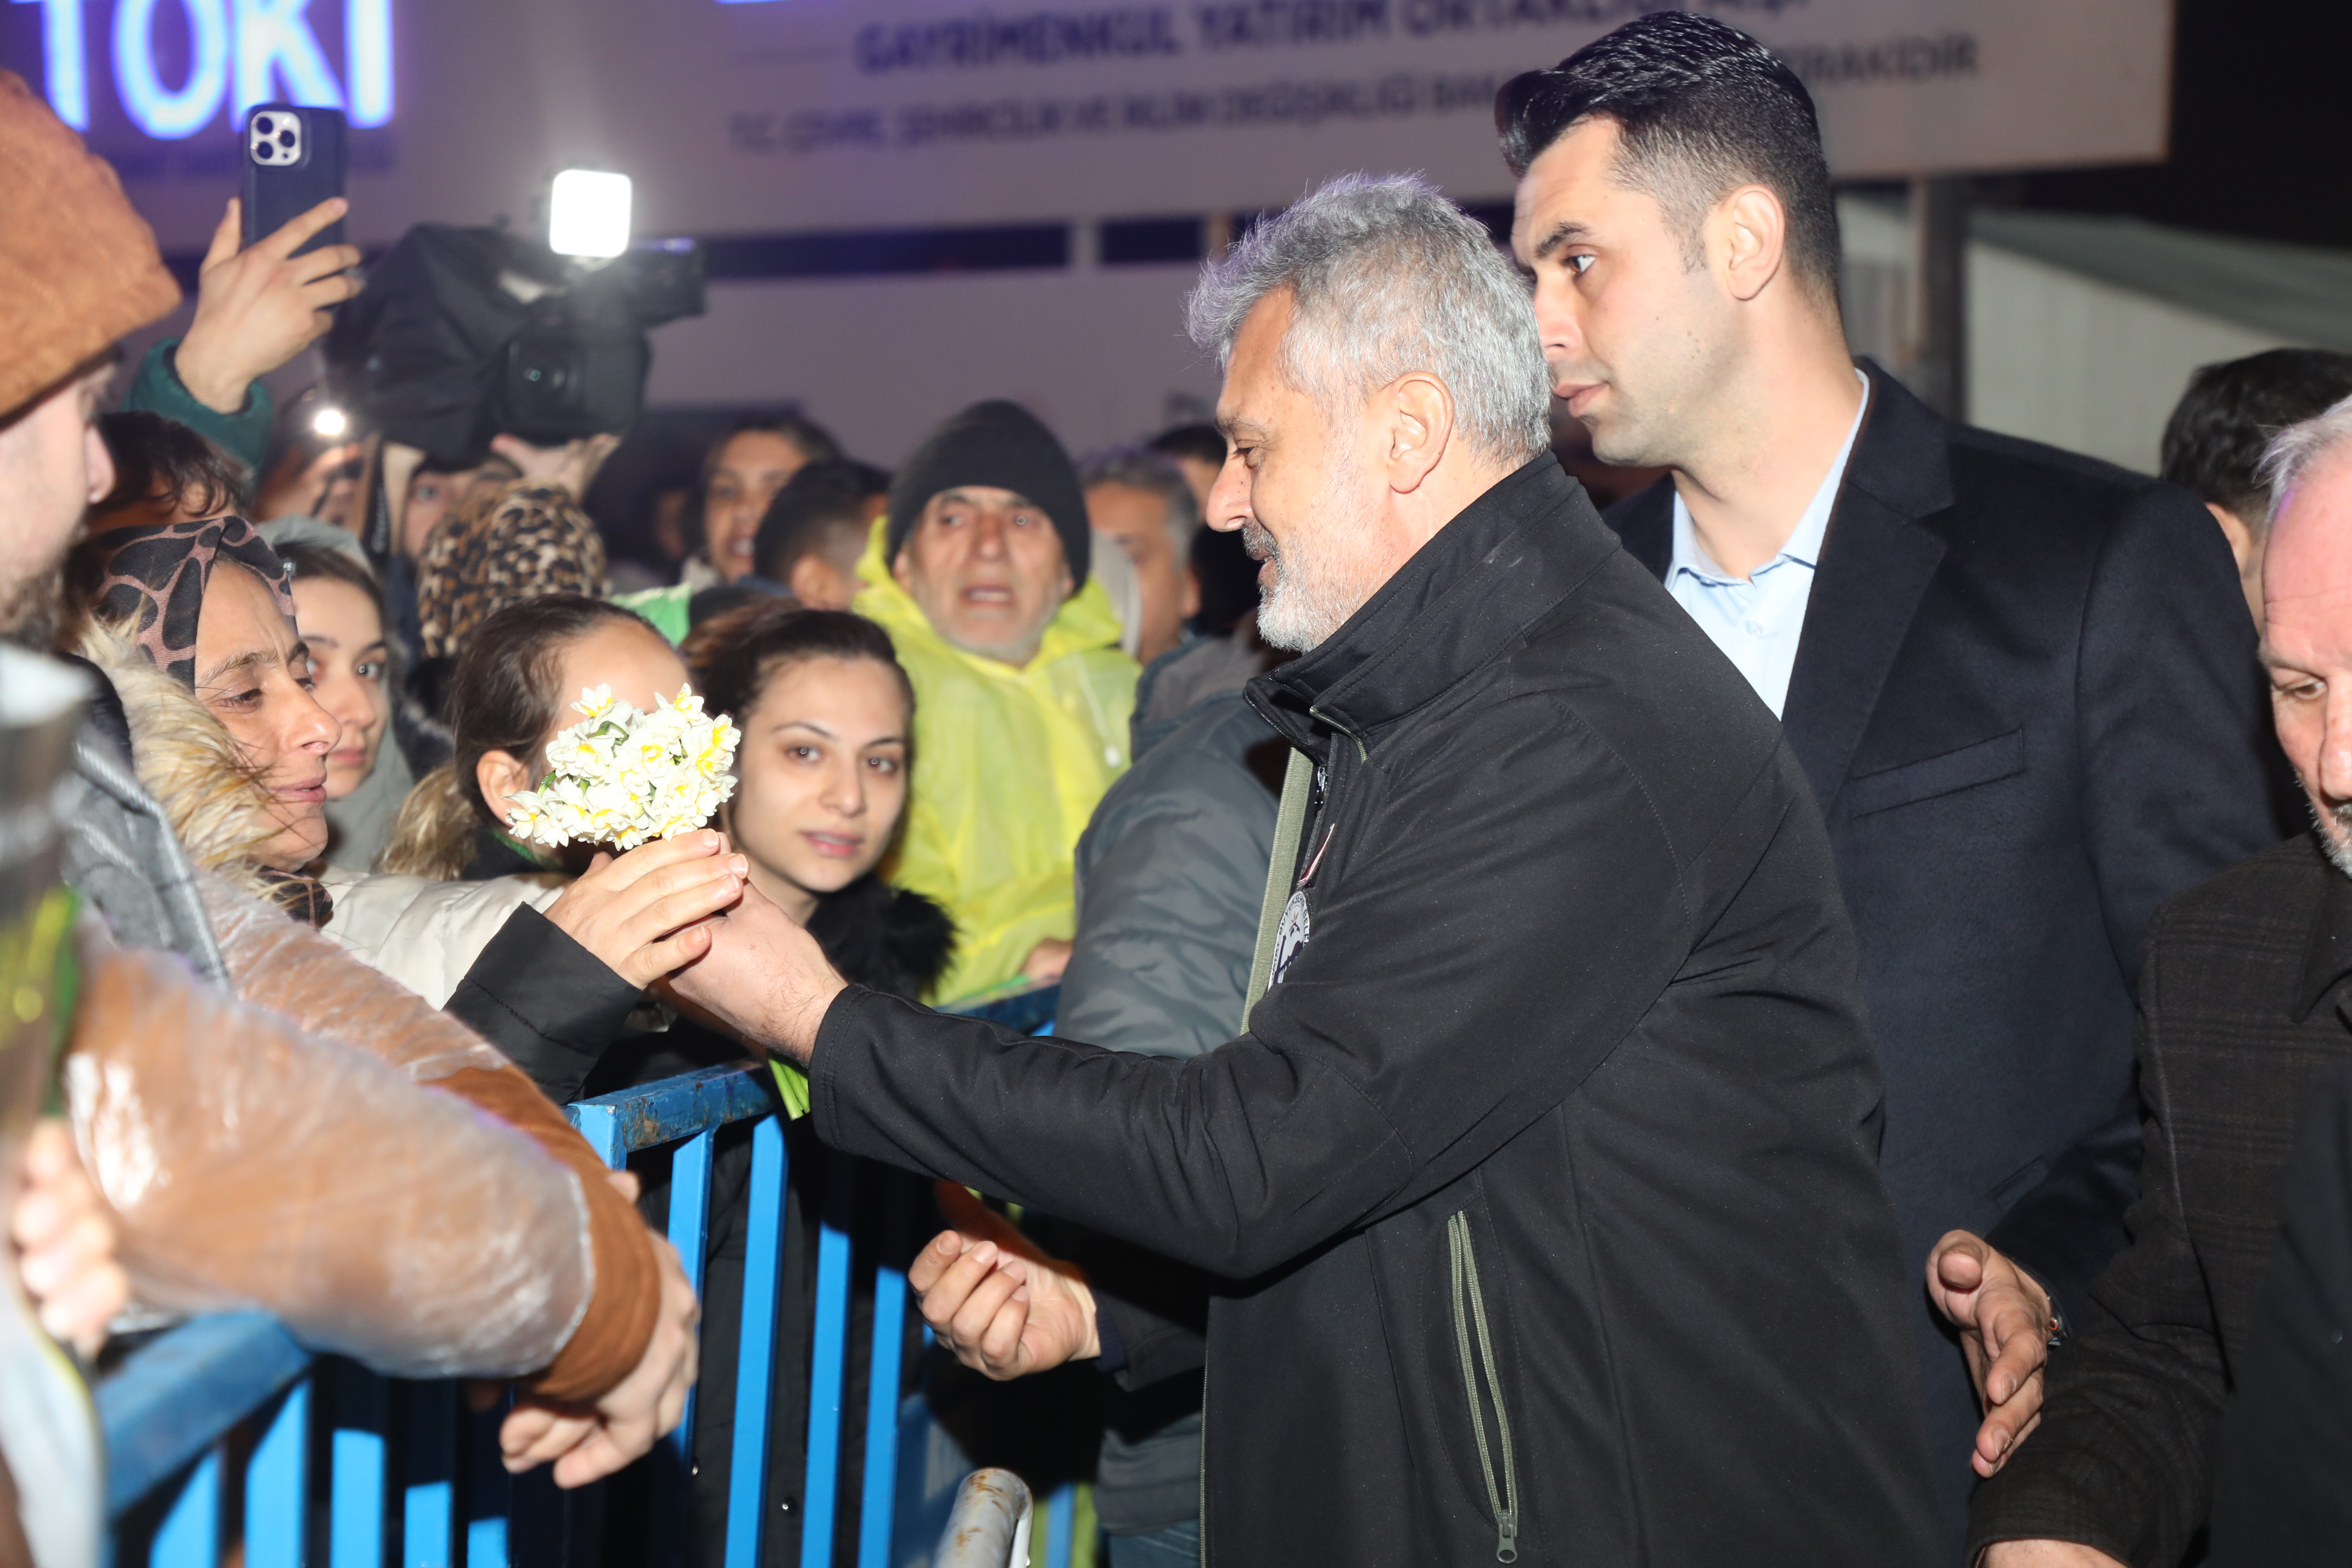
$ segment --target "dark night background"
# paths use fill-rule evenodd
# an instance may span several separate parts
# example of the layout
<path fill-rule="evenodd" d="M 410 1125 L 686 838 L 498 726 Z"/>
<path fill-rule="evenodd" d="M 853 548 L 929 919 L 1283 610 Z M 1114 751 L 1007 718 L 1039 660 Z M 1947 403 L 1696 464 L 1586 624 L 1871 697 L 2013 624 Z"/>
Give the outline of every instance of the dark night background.
<path fill-rule="evenodd" d="M 1984 181 L 1980 201 L 2059 211 L 2127 214 L 2185 228 L 2352 249 L 2352 181 L 2347 181 L 2347 111 L 2352 111 L 2352 8 L 2338 0 L 2178 0 L 2170 162 L 2163 165 L 2055 173 Z"/>

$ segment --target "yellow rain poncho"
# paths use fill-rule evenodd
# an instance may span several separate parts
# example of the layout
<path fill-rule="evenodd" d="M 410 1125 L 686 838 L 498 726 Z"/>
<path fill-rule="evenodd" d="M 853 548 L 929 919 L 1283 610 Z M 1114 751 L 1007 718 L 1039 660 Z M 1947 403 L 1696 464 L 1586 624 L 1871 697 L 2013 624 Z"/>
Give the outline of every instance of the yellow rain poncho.
<path fill-rule="evenodd" d="M 890 882 L 928 895 L 944 906 L 959 930 L 955 956 L 932 999 L 951 1002 L 1012 981 L 1039 940 L 1074 935 L 1073 851 L 1097 805 L 1129 763 L 1129 727 L 1139 667 L 1117 647 L 1121 627 L 1101 587 L 1090 580 L 1063 605 L 1045 629 L 1038 655 L 1022 669 L 961 650 L 945 640 L 891 575 L 884 553 L 887 520 L 877 520 L 857 573 L 863 585 L 852 607 L 887 629 L 917 691 L 911 791 L 903 836 L 887 872 Z"/>

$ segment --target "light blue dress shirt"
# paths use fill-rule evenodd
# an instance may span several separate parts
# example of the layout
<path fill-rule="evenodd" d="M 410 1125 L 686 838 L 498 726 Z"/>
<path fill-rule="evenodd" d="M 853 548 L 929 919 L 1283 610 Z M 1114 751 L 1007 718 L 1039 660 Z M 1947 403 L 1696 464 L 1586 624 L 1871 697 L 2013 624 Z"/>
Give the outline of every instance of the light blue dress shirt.
<path fill-rule="evenodd" d="M 1864 397 L 1840 449 L 1781 551 L 1744 580 L 1728 574 L 1708 556 L 1696 536 L 1690 514 L 1678 490 L 1674 498 L 1672 554 L 1665 580 L 1669 592 L 1740 671 L 1777 717 L 1782 713 L 1822 542 L 1869 396 L 1868 379 L 1858 370 Z"/>

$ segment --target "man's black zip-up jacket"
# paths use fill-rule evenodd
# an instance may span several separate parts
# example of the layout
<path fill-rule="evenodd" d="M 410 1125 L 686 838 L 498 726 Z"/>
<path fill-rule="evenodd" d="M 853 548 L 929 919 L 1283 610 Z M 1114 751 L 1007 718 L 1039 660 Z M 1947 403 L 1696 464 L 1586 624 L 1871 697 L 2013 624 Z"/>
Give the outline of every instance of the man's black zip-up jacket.
<path fill-rule="evenodd" d="M 1464 1564 L 1911 1565 L 1934 1554 L 1910 1311 L 1916 1303 L 1876 1166 L 1881 1094 L 1829 847 L 1802 776 L 1768 710 L 1546 456 L 1503 480 L 1444 528 L 1321 647 L 1252 683 L 1252 701 L 1319 770 L 1296 871 L 1306 936 L 1238 1039 L 1195 1059 L 1142 1058 L 945 1017 L 852 986 L 829 1009 L 814 1056 L 815 1131 L 828 1143 L 963 1182 L 1148 1247 L 1219 1275 L 1206 1337 L 1205 1560 L 1210 1568 Z M 1179 1337 L 1122 1334 L 1130 1382 L 1178 1370 Z"/>

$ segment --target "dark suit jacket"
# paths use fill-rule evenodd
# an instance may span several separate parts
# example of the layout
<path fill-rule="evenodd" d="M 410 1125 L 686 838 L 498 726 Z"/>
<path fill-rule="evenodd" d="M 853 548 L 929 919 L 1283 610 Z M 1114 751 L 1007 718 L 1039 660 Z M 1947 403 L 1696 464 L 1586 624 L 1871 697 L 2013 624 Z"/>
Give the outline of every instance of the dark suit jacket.
<path fill-rule="evenodd" d="M 2352 882 L 2331 868 L 2309 833 L 2258 855 L 2167 905 L 2151 928 L 2142 984 L 2139 1051 L 2146 1150 L 2141 1197 L 2126 1217 L 2133 1242 L 2095 1283 L 2079 1331 L 2053 1352 L 2043 1423 L 1975 1497 L 1971 1550 L 1998 1540 L 2046 1538 L 2084 1542 L 2138 1568 L 2174 1568 L 2205 1522 L 2212 1485 L 2212 1452 L 2225 1397 L 2245 1367 L 2257 1297 L 2279 1224 L 2279 1178 L 2309 1086 L 2329 1062 L 2352 1060 L 2345 981 L 2352 973 Z"/>
<path fill-rule="evenodd" d="M 2096 461 L 1942 420 L 1874 364 L 1871 397 L 1826 533 L 1785 707 L 1785 731 L 1822 809 L 1861 952 L 1861 970 L 1888 1092 L 1883 1169 L 1897 1205 L 1913 1268 L 1949 1227 L 1991 1235 L 2073 1303 L 2117 1248 L 2137 1164 L 2131 1019 L 2142 932 L 2158 902 L 2278 838 L 2267 701 L 2232 559 L 2208 512 L 2182 491 Z M 1920 1294 L 1918 1325 L 1935 1450 L 1956 1540 L 1976 1410 L 1962 1363 Z M 1671 556 L 1671 481 L 1623 500 L 1608 516 L 1630 551 L 1663 577 Z"/>

